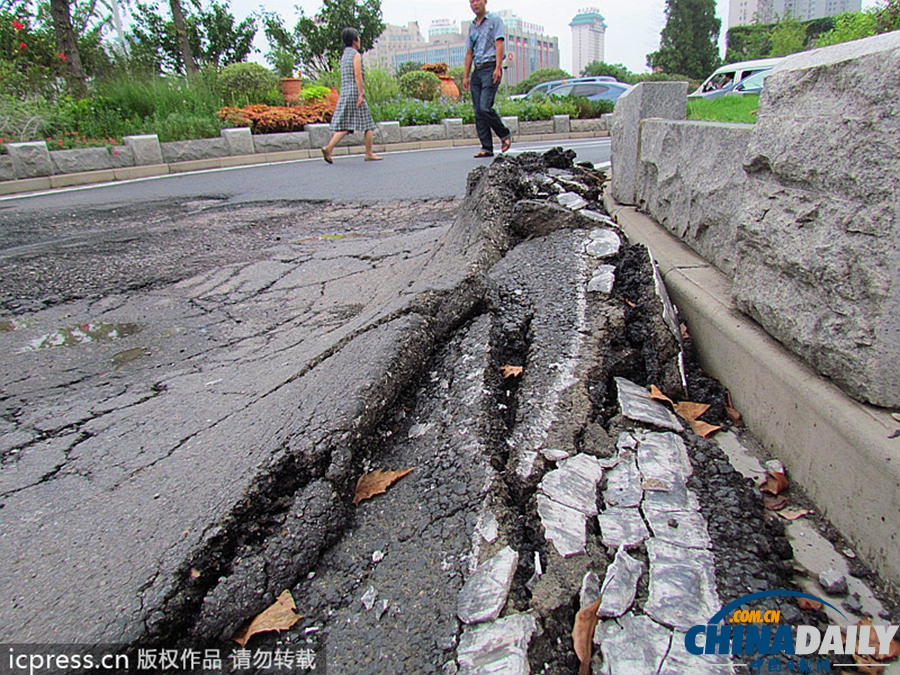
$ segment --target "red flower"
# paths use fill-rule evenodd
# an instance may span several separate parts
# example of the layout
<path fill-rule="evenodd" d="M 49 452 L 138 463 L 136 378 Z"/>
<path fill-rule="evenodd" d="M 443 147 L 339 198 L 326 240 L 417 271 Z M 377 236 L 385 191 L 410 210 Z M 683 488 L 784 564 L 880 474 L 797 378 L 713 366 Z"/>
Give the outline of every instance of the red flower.
<path fill-rule="evenodd" d="M 64 143 L 64 141 L 63 139 L 59 139 L 58 141 L 58 145 L 61 147 L 63 147 Z"/>
<path fill-rule="evenodd" d="M 13 24 L 14 29 L 18 30 L 22 30 L 25 28 L 24 24 L 14 19 Z"/>
<path fill-rule="evenodd" d="M 66 55 L 64 53 L 60 53 L 58 54 L 59 58 L 63 61 L 66 61 L 67 59 Z"/>
<path fill-rule="evenodd" d="M 27 45 L 25 42 L 20 42 L 20 49 L 22 50 L 26 49 Z"/>

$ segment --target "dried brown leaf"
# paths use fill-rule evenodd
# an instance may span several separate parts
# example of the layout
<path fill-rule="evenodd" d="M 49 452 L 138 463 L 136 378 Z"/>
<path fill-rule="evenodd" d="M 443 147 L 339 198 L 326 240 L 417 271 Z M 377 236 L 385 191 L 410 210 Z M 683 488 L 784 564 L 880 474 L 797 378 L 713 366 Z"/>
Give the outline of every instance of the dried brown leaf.
<path fill-rule="evenodd" d="M 195 580 L 201 577 L 201 573 L 196 569 L 191 567 L 190 572 L 190 577 Z"/>
<path fill-rule="evenodd" d="M 380 469 L 367 473 L 360 477 L 357 484 L 354 498 L 352 503 L 356 505 L 364 500 L 385 492 L 395 482 L 412 471 L 414 469 L 410 468 L 405 470 L 397 471 L 390 470 L 386 471 Z"/>
<path fill-rule="evenodd" d="M 767 472 L 765 480 L 760 489 L 764 492 L 775 495 L 779 494 L 788 488 L 789 484 L 784 473 Z"/>
<path fill-rule="evenodd" d="M 674 402 L 667 396 L 655 385 L 651 383 L 650 388 L 650 398 L 655 400 L 668 402 L 670 404 L 674 406 Z"/>
<path fill-rule="evenodd" d="M 786 508 L 781 510 L 777 511 L 778 515 L 788 520 L 793 521 L 797 520 L 802 517 L 810 513 L 810 511 L 806 509 L 788 509 Z"/>
<path fill-rule="evenodd" d="M 274 604 L 253 619 L 249 625 L 234 635 L 232 639 L 242 647 L 245 647 L 250 638 L 257 633 L 286 630 L 292 627 L 301 617 L 297 612 L 297 608 L 289 590 L 285 590 L 276 600 Z"/>
<path fill-rule="evenodd" d="M 765 509 L 772 511 L 778 511 L 786 507 L 789 501 L 788 497 L 781 495 L 775 495 L 763 494 L 763 501 Z"/>
<path fill-rule="evenodd" d="M 891 661 L 900 657 L 900 643 L 896 640 L 891 640 L 889 647 L 889 651 L 885 654 L 880 654 L 880 642 L 876 632 L 870 627 L 869 636 L 869 646 L 875 650 L 875 654 L 870 656 L 873 663 L 878 662 Z M 856 624 L 859 626 L 867 625 L 868 626 L 873 626 L 871 619 L 865 617 Z"/>
<path fill-rule="evenodd" d="M 819 610 L 823 608 L 823 603 L 803 597 L 797 599 L 797 603 L 800 608 L 804 610 Z"/>
<path fill-rule="evenodd" d="M 500 369 L 505 379 L 511 376 L 519 376 L 523 371 L 523 367 L 519 366 L 507 365 L 503 365 Z"/>
<path fill-rule="evenodd" d="M 593 646 L 593 636 L 599 620 L 597 613 L 601 600 L 599 599 L 580 610 L 576 615 L 572 635 L 575 652 L 581 663 L 578 675 L 590 675 L 591 668 L 590 664 Z"/>
<path fill-rule="evenodd" d="M 709 404 L 690 402 L 680 402 L 673 405 L 673 408 L 676 413 L 684 419 L 689 422 L 695 421 L 708 410 L 710 406 Z"/>
<path fill-rule="evenodd" d="M 713 433 L 721 429 L 723 427 L 716 425 L 712 425 L 699 420 L 689 420 L 689 423 L 694 432 L 699 436 L 705 439 L 709 437 Z"/>

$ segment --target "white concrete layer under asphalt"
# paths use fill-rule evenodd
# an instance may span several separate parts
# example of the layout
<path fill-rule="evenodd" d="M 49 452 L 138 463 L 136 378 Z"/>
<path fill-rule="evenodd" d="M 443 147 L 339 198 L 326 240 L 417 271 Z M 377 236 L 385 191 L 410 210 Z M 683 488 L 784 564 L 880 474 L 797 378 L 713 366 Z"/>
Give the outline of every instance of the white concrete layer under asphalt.
<path fill-rule="evenodd" d="M 886 410 L 858 403 L 798 359 L 733 305 L 730 280 L 651 219 L 632 208 L 617 204 L 608 193 L 604 195 L 605 206 L 631 241 L 646 245 L 656 259 L 670 295 L 688 326 L 702 367 L 728 389 L 747 426 L 768 450 L 783 462 L 791 479 L 803 487 L 825 516 L 851 542 L 864 561 L 895 584 L 900 584 L 900 438 L 889 438 L 900 425 Z"/>

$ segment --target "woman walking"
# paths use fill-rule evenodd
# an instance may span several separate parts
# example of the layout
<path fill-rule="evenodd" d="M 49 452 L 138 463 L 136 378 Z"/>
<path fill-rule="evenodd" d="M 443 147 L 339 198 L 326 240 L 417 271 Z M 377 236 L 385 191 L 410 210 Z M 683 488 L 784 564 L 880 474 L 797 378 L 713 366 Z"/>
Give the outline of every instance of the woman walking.
<path fill-rule="evenodd" d="M 321 149 L 324 159 L 329 164 L 333 163 L 332 154 L 334 148 L 343 137 L 355 131 L 364 131 L 365 161 L 375 161 L 383 159 L 372 152 L 373 132 L 376 126 L 364 97 L 362 58 L 360 52 L 360 33 L 354 28 L 348 27 L 342 30 L 342 40 L 345 46 L 340 65 L 341 79 L 341 89 L 338 102 L 330 125 L 333 135 L 329 143 Z"/>

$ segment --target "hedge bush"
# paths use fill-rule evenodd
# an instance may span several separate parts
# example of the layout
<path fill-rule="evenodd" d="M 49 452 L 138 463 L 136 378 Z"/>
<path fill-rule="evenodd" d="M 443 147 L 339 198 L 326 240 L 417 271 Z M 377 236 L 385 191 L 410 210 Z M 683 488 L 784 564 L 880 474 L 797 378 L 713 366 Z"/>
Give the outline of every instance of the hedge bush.
<path fill-rule="evenodd" d="M 399 86 L 401 95 L 406 97 L 424 101 L 433 101 L 437 99 L 440 93 L 441 87 L 440 79 L 434 73 L 422 71 L 414 71 L 402 75 L 399 79 Z"/>
<path fill-rule="evenodd" d="M 225 67 L 218 76 L 218 90 L 224 101 L 231 106 L 252 103 L 260 103 L 267 102 L 273 91 L 277 91 L 279 79 L 272 71 L 259 64 L 246 62 L 232 64 Z"/>

